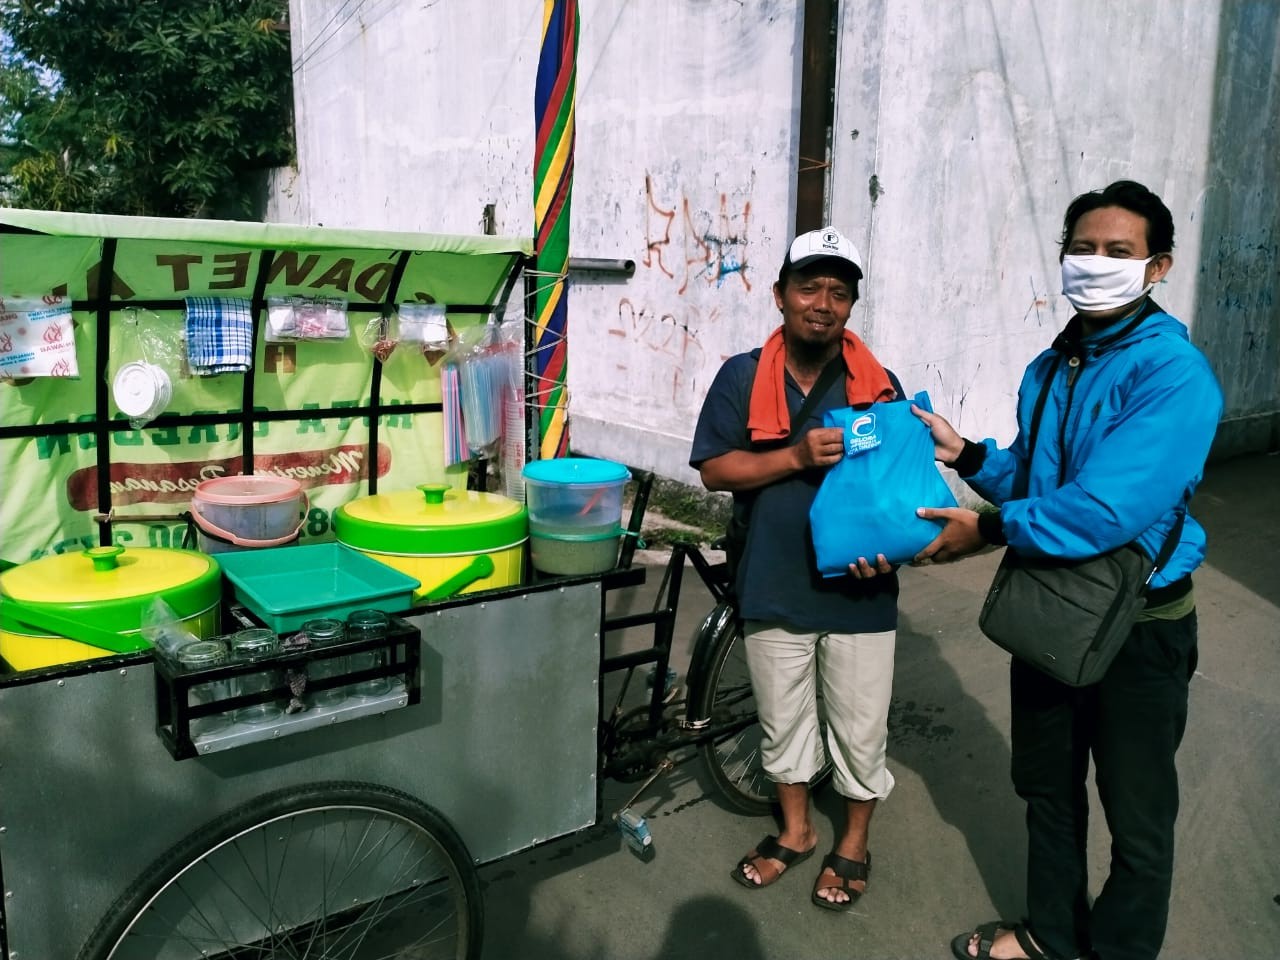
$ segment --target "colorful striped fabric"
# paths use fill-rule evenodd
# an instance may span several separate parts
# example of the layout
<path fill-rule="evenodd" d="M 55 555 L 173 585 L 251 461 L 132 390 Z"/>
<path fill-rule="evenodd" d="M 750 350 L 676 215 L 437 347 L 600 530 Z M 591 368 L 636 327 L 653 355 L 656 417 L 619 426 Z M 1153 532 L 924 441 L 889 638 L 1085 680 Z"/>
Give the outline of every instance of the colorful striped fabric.
<path fill-rule="evenodd" d="M 562 456 L 568 452 L 566 377 L 567 371 L 567 292 L 564 280 L 569 256 L 569 228 L 575 130 L 576 57 L 579 29 L 577 0 L 544 0 L 543 28 L 535 91 L 537 130 L 534 173 L 536 282 L 533 355 L 538 417 L 538 433 L 541 459 Z"/>

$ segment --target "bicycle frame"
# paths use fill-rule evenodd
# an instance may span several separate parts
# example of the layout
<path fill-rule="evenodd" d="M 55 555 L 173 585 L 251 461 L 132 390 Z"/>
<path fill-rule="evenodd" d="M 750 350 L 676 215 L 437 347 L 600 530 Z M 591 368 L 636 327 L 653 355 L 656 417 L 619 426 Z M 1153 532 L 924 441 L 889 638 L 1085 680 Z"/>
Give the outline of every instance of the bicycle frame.
<path fill-rule="evenodd" d="M 694 544 L 677 543 L 673 546 L 652 611 L 602 619 L 603 633 L 647 625 L 654 628 L 654 642 L 650 647 L 601 659 L 601 675 L 651 664 L 655 665 L 655 680 L 647 705 L 624 713 L 620 710 L 632 673 L 627 676 L 611 714 L 605 716 L 602 704 L 600 747 L 602 774 L 623 780 L 639 766 L 647 768 L 657 766 L 658 758 L 671 750 L 696 746 L 712 738 L 734 733 L 755 722 L 754 717 L 713 726 L 711 716 L 698 716 L 699 692 L 705 683 L 715 637 L 737 617 L 724 564 L 711 564 Z M 687 696 L 682 719 L 669 719 L 663 682 L 670 659 L 676 614 L 681 594 L 686 557 L 717 603 L 700 624 L 686 679 Z M 626 728 L 639 711 L 645 713 L 645 722 L 638 727 Z M 615 586 L 606 580 L 606 589 Z"/>

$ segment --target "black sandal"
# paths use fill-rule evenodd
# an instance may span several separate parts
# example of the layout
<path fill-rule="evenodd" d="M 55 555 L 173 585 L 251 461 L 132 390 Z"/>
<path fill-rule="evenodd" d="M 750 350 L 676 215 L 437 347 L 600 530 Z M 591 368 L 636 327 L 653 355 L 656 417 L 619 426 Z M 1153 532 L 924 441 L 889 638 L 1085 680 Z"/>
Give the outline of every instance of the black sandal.
<path fill-rule="evenodd" d="M 854 861 L 832 853 L 825 856 L 811 896 L 812 903 L 821 908 L 836 911 L 845 911 L 850 909 L 864 892 L 854 889 L 851 882 L 868 881 L 871 864 L 871 856 L 868 850 L 864 861 Z M 832 901 L 819 896 L 819 890 L 841 889 L 849 898 L 843 901 Z M 829 868 L 835 873 L 835 878 L 823 877 L 822 871 Z"/>
<path fill-rule="evenodd" d="M 1028 960 L 1062 960 L 1057 955 L 1039 947 L 1032 938 L 1025 923 L 1013 923 L 1005 921 L 992 921 L 978 926 L 975 931 L 958 935 L 951 941 L 951 949 L 957 960 L 991 960 L 990 952 L 996 938 L 1003 932 L 1012 932 Z M 969 943 L 975 934 L 979 937 L 977 957 L 967 951 Z"/>

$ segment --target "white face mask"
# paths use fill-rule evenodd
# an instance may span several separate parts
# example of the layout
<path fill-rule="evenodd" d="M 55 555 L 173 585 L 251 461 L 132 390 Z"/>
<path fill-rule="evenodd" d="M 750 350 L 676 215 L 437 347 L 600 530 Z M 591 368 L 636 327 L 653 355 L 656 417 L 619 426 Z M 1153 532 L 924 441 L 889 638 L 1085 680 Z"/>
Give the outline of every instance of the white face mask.
<path fill-rule="evenodd" d="M 1144 284 L 1146 264 L 1155 258 L 1140 259 L 1118 258 L 1094 255 L 1068 255 L 1063 258 L 1061 267 L 1063 293 L 1077 311 L 1104 311 L 1121 307 L 1143 296 L 1153 288 L 1154 284 Z"/>

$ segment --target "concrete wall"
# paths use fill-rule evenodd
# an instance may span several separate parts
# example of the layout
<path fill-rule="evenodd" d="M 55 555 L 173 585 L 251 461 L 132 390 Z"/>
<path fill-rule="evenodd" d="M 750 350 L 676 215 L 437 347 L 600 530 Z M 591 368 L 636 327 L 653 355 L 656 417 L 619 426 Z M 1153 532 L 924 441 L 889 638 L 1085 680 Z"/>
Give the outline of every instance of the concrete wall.
<path fill-rule="evenodd" d="M 924 388 L 964 432 L 1009 440 L 1018 375 L 1069 316 L 1058 288 L 1057 243 L 1063 209 L 1074 195 L 1124 176 L 1142 180 L 1163 196 L 1176 216 L 1176 266 L 1156 299 L 1191 326 L 1227 388 L 1229 425 L 1220 434 L 1226 450 L 1277 443 L 1280 391 L 1276 248 L 1278 232 L 1276 100 L 1280 6 L 1269 2 L 991 0 L 981 3 L 865 0 L 841 6 L 829 218 L 853 237 L 867 258 L 868 279 L 851 323 L 912 390 Z M 703 395 L 724 357 L 759 344 L 777 321 L 770 291 L 794 221 L 802 2 L 798 0 L 582 1 L 571 256 L 633 259 L 635 276 L 571 275 L 569 376 L 572 446 L 690 481 L 688 442 Z M 279 179 L 273 216 L 303 222 L 477 233 L 485 204 L 494 204 L 498 233 L 532 233 L 533 89 L 543 6 L 533 0 L 442 0 L 428 4 L 291 0 L 300 170 Z"/>

